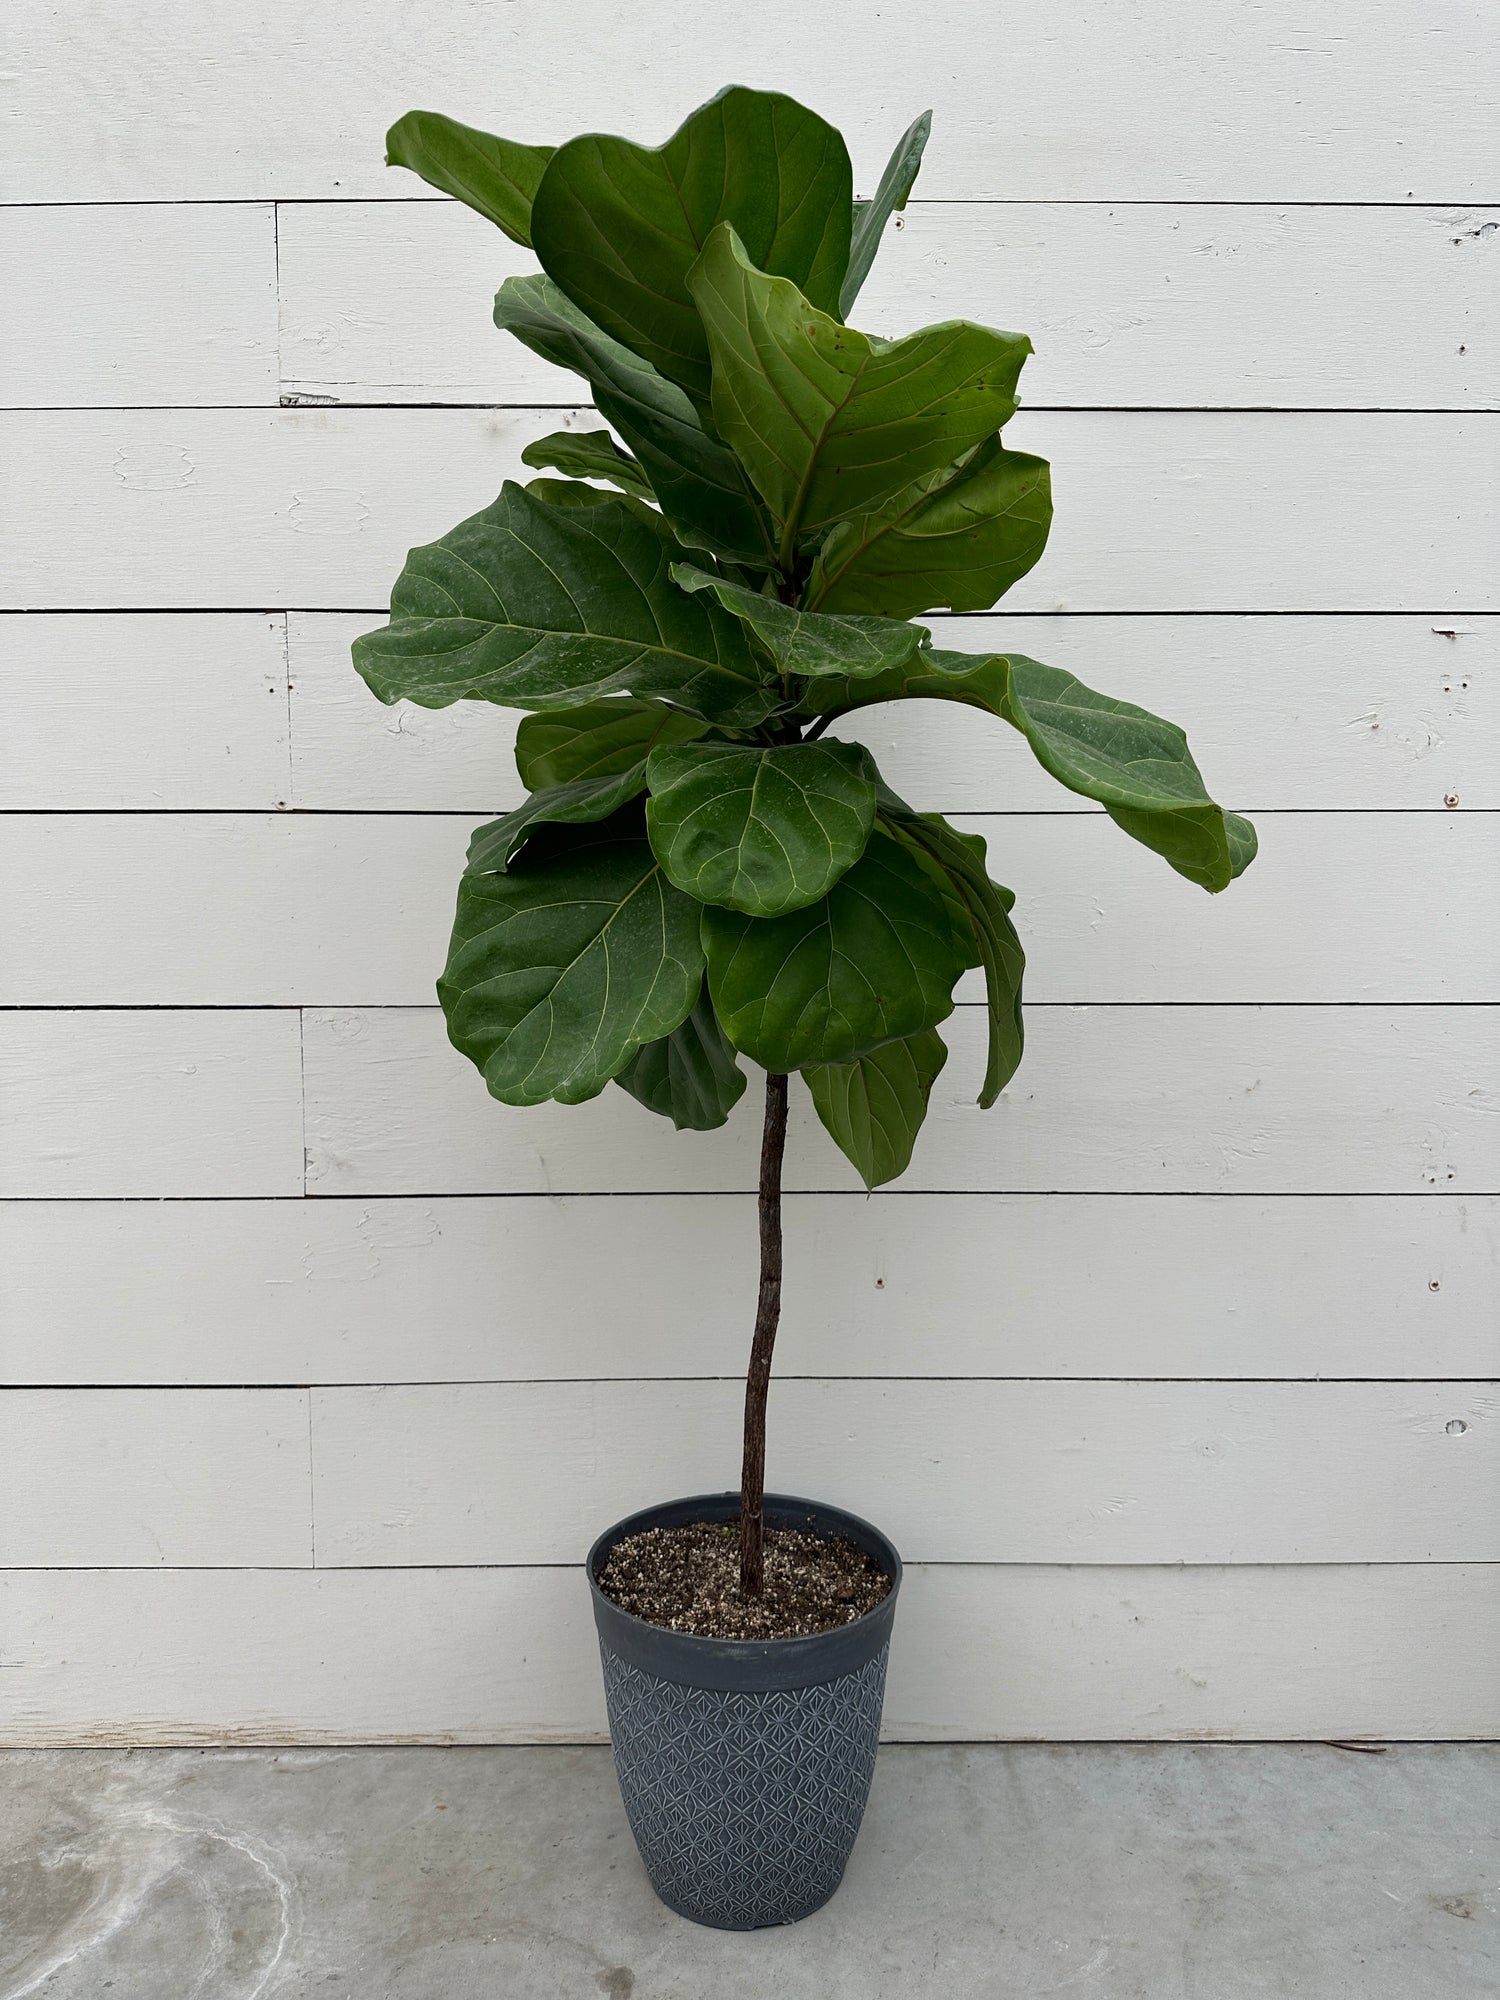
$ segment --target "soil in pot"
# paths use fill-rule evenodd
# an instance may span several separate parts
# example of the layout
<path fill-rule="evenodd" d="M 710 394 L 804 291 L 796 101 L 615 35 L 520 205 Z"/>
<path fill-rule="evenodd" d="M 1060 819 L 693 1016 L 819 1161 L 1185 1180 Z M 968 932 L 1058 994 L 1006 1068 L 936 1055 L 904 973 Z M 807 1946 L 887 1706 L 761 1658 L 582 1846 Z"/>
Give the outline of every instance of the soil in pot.
<path fill-rule="evenodd" d="M 823 1537 L 792 1529 L 766 1527 L 764 1541 L 764 1591 L 760 1598 L 745 1597 L 739 1583 L 739 1536 L 736 1522 L 699 1522 L 647 1530 L 623 1539 L 611 1549 L 596 1579 L 602 1592 L 628 1613 L 666 1629 L 719 1639 L 799 1638 L 848 1624 L 874 1609 L 890 1591 L 890 1579 L 872 1556 L 844 1536 Z"/>

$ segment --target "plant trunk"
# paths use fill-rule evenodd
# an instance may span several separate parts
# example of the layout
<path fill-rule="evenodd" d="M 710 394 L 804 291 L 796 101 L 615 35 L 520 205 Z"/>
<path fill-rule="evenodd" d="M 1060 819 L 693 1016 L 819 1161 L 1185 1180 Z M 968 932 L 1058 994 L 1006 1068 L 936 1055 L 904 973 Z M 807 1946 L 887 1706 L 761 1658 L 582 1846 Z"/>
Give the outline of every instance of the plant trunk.
<path fill-rule="evenodd" d="M 774 1344 L 780 1316 L 782 1275 L 781 1185 L 788 1110 L 788 1076 L 767 1074 L 759 1191 L 760 1276 L 756 1317 L 746 1384 L 740 1523 L 740 1587 L 747 1596 L 760 1597 L 763 1587 L 763 1561 L 766 1410 Z"/>

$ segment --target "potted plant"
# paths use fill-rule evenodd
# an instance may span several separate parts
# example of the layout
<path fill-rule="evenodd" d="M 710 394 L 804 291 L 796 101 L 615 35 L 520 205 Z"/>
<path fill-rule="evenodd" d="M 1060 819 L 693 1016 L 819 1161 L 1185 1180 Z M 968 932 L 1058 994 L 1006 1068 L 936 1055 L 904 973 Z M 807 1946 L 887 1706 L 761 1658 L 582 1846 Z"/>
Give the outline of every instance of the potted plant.
<path fill-rule="evenodd" d="M 504 1104 L 584 1103 L 613 1082 L 682 1130 L 722 1125 L 746 1087 L 741 1055 L 765 1071 L 759 1210 L 761 1257 L 738 1492 L 670 1501 L 605 1531 L 588 1558 L 617 1767 L 636 1840 L 662 1899 L 696 1921 L 739 1929 L 800 1918 L 833 1894 L 857 1832 L 873 1768 L 900 1561 L 886 1536 L 834 1507 L 764 1493 L 765 1407 L 781 1292 L 781 1172 L 791 1074 L 799 1074 L 825 1127 L 871 1188 L 904 1171 L 946 1051 L 938 1031 L 965 971 L 983 968 L 990 1034 L 979 1104 L 991 1105 L 1022 1059 L 1022 949 L 980 839 L 910 807 L 885 784 L 867 748 L 826 733 L 861 706 L 916 698 L 958 701 L 1012 726 L 1049 773 L 1205 890 L 1220 891 L 1254 858 L 1254 830 L 1210 800 L 1180 729 L 1033 659 L 936 648 L 917 613 L 984 610 L 1039 560 L 1051 518 L 1047 464 L 1002 442 L 1029 340 L 962 320 L 883 340 L 847 323 L 887 221 L 908 199 L 928 132 L 925 116 L 903 136 L 871 201 L 853 201 L 849 154 L 838 131 L 788 97 L 732 87 L 699 110 L 658 150 L 595 134 L 552 148 L 517 144 L 417 111 L 392 128 L 387 156 L 486 215 L 543 267 L 500 287 L 494 319 L 536 353 L 583 377 L 609 429 L 542 437 L 521 455 L 540 474 L 407 559 L 386 626 L 356 642 L 356 667 L 382 702 L 490 701 L 527 710 L 515 743 L 526 803 L 473 835 L 439 994 L 452 1039 Z"/>

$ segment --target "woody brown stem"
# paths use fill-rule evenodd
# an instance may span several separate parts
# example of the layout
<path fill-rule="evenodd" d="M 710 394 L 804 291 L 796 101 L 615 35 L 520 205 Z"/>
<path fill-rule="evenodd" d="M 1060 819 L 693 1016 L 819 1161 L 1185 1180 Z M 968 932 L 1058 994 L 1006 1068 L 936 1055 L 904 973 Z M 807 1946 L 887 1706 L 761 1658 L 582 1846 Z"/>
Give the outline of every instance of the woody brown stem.
<path fill-rule="evenodd" d="M 740 1524 L 741 1587 L 746 1596 L 759 1597 L 763 1589 L 763 1567 L 766 1412 L 774 1344 L 780 1317 L 782 1274 L 781 1184 L 788 1109 L 788 1076 L 767 1074 L 759 1191 L 760 1276 L 756 1317 L 746 1384 Z"/>

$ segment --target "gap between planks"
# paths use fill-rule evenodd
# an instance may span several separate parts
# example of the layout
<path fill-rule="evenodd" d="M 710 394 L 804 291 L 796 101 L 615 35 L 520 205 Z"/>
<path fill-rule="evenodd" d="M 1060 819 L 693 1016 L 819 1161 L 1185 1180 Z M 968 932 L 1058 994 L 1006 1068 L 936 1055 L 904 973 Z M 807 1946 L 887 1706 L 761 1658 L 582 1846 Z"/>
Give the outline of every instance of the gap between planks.
<path fill-rule="evenodd" d="M 740 1382 L 743 1371 L 729 1374 L 653 1374 L 569 1376 L 490 1376 L 356 1380 L 347 1379 L 192 1383 L 152 1381 L 63 1382 L 26 1382 L 4 1385 L 0 1392 L 62 1392 L 245 1393 L 261 1391 L 446 1389 L 468 1387 L 533 1386 L 577 1387 L 581 1384 L 657 1383 L 662 1384 Z M 908 1383 L 947 1382 L 1061 1385 L 1096 1384 L 1179 1386 L 1214 1385 L 1235 1388 L 1270 1385 L 1317 1386 L 1333 1389 L 1359 1385 L 1405 1387 L 1500 1387 L 1500 1378 L 1492 1375 L 1384 1376 L 1313 1375 L 1309 1376 L 1117 1375 L 1075 1375 L 999 1374 L 971 1371 L 949 1374 L 860 1374 L 822 1372 L 777 1375 L 776 1380 L 801 1382 Z"/>
<path fill-rule="evenodd" d="M 1500 1189 L 1371 1190 L 1367 1189 L 1251 1190 L 1064 1188 L 882 1187 L 871 1192 L 861 1188 L 806 1188 L 786 1191 L 786 1202 L 836 1197 L 849 1200 L 958 1197 L 980 1199 L 1194 1200 L 1198 1201 L 1279 1200 L 1305 1201 L 1404 1200 L 1465 1202 L 1500 1199 Z M 502 1190 L 460 1191 L 449 1189 L 400 1191 L 395 1194 L 363 1191 L 203 1195 L 4 1195 L 0 1205 L 28 1202 L 110 1206 L 221 1203 L 437 1202 L 463 1200 L 496 1201 L 672 1200 L 739 1200 L 756 1198 L 755 1186 L 740 1189 Z"/>
<path fill-rule="evenodd" d="M 459 410 L 498 413 L 566 413 L 580 408 L 576 399 L 568 403 L 467 401 L 399 402 L 285 394 L 273 401 L 182 404 L 151 403 L 6 405 L 0 408 L 0 416 L 20 414 L 50 415 L 143 413 L 174 415 L 183 410 L 262 413 L 273 410 L 334 412 L 364 411 L 443 412 Z M 1449 415 L 1477 418 L 1500 416 L 1500 411 L 1465 405 L 1222 403 L 1194 403 L 1107 405 L 1028 400 L 1025 408 L 1031 413 L 1150 415 L 1202 414 L 1307 416 L 1360 414 L 1432 416 Z"/>
<path fill-rule="evenodd" d="M 1043 609 L 1013 609 L 1000 603 L 981 614 L 930 611 L 922 617 L 943 624 L 975 617 L 1017 619 L 1184 619 L 1188 618 L 1255 619 L 1287 618 L 1445 620 L 1449 623 L 1431 628 L 1436 636 L 1457 638 L 1450 626 L 1455 619 L 1495 619 L 1496 606 L 1434 608 L 1298 608 L 1190 607 Z M 388 619 L 389 606 L 360 607 L 280 603 L 257 605 L 57 605 L 0 607 L 0 618 L 117 617 L 219 617 L 242 618 L 291 616 Z M 1337 411 L 1283 414 L 1345 414 Z M 1421 415 L 1433 412 L 1400 412 Z"/>

